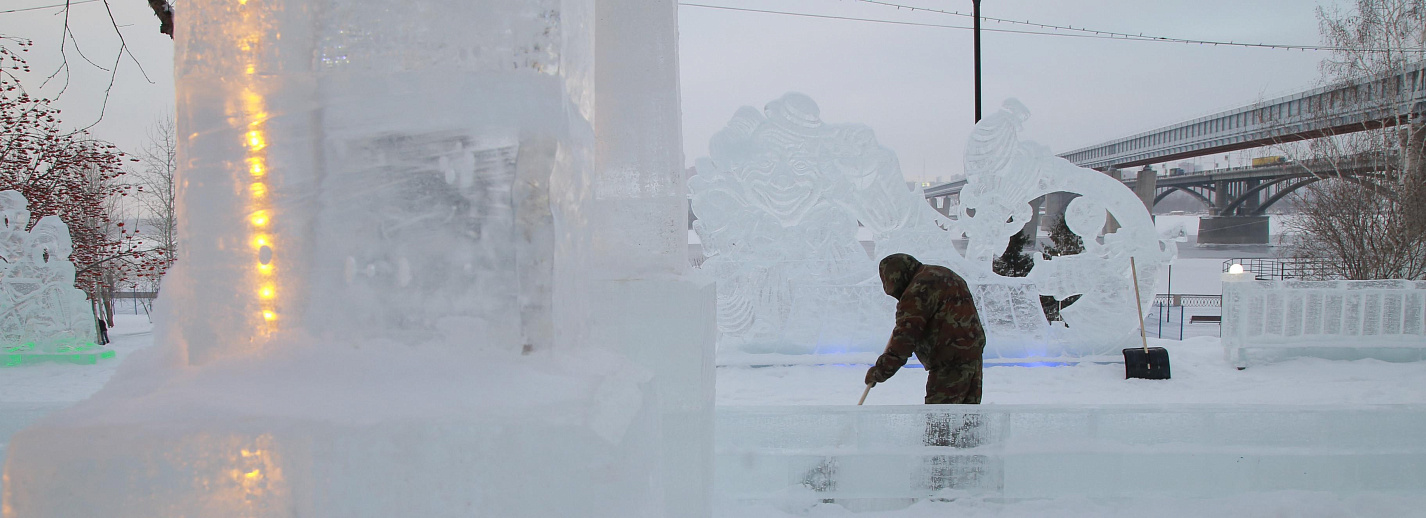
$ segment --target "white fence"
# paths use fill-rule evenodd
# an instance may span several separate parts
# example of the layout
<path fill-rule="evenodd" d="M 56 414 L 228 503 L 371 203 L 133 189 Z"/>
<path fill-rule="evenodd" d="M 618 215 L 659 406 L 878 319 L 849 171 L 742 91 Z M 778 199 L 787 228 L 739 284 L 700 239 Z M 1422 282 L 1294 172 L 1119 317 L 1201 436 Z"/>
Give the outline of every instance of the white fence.
<path fill-rule="evenodd" d="M 1348 358 L 1375 356 L 1385 359 L 1421 360 L 1426 353 L 1426 281 L 1384 280 L 1356 281 L 1236 281 L 1226 276 L 1223 291 L 1223 342 L 1228 360 L 1240 368 L 1247 366 L 1247 349 L 1270 349 L 1278 355 L 1319 355 Z"/>

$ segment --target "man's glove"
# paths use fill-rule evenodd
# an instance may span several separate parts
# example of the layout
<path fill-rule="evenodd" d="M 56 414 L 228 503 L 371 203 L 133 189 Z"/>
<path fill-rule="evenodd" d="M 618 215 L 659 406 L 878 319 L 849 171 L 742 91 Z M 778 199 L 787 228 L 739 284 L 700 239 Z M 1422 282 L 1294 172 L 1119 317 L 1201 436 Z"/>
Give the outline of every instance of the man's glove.
<path fill-rule="evenodd" d="M 870 385 L 886 381 L 889 377 L 884 374 L 875 364 L 867 372 L 864 383 Z"/>

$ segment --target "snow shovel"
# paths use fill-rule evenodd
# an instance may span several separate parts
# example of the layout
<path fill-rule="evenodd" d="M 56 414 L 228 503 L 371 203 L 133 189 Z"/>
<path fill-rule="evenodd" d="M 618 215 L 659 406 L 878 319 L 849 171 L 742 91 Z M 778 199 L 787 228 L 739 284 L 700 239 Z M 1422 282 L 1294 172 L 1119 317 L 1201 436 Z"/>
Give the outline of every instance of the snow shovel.
<path fill-rule="evenodd" d="M 1167 350 L 1161 347 L 1148 347 L 1143 323 L 1144 319 L 1135 262 L 1131 256 L 1131 274 L 1134 285 L 1135 300 L 1141 338 L 1142 348 L 1127 348 L 1122 351 L 1125 359 L 1126 379 L 1136 378 L 1143 379 L 1170 379 L 1170 365 Z"/>
<path fill-rule="evenodd" d="M 862 395 L 861 396 L 857 404 L 858 406 L 862 406 L 870 390 L 876 383 L 867 384 Z"/>

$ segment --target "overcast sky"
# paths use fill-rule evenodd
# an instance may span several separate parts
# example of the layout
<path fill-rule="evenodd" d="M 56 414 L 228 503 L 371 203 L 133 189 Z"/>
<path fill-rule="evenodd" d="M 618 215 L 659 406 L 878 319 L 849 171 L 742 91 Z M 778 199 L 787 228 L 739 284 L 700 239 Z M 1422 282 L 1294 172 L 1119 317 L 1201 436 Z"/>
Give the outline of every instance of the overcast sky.
<path fill-rule="evenodd" d="M 864 123 L 874 128 L 880 142 L 898 153 L 907 179 L 959 176 L 963 147 L 973 122 L 972 34 L 965 30 L 720 10 L 684 5 L 679 10 L 685 152 L 687 164 L 706 154 L 708 138 L 724 126 L 739 105 L 758 107 L 790 90 L 808 94 L 819 103 L 824 121 Z M 993 112 L 1007 96 L 1018 98 L 1033 111 L 1026 133 L 1057 153 L 1316 86 L 1319 75 L 1317 64 L 1326 53 L 985 32 L 982 37 L 985 112 Z M 982 0 L 983 16 L 1130 33 L 1207 40 L 1312 45 L 1320 42 L 1313 0 L 1076 0 Z M 124 59 L 103 120 L 92 131 L 128 150 L 141 146 L 146 127 L 173 110 L 172 42 L 156 30 L 157 22 L 144 0 L 109 0 L 127 41 L 153 83 L 146 82 L 132 61 Z M 847 17 L 968 26 L 970 18 L 904 10 L 852 0 L 686 0 L 704 4 Z M 62 19 L 51 10 L 0 13 L 0 34 L 36 39 L 30 58 L 40 80 L 57 65 Z M 60 102 L 66 122 L 88 124 L 95 119 L 109 74 L 86 64 L 70 46 L 73 80 Z M 118 44 L 101 1 L 72 6 L 70 19 L 85 55 L 108 68 Z M 969 12 L 971 0 L 885 0 L 891 3 Z M 63 0 L 0 0 L 0 11 L 59 3 Z M 984 29 L 1028 29 L 1023 26 L 986 22 Z M 53 95 L 55 83 L 40 92 Z"/>

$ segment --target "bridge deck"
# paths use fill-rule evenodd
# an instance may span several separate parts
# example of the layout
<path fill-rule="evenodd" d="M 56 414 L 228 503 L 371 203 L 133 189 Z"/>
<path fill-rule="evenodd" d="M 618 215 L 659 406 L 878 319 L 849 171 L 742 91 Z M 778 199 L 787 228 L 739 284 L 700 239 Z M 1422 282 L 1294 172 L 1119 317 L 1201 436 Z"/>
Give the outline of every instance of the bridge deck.
<path fill-rule="evenodd" d="M 1123 168 L 1207 155 L 1357 131 L 1372 126 L 1394 125 L 1408 115 L 1426 113 L 1426 64 L 1418 64 L 1404 72 L 1370 77 L 1347 84 L 1321 87 L 1082 148 L 1058 155 L 1080 166 L 1101 169 L 1112 167 Z"/>

